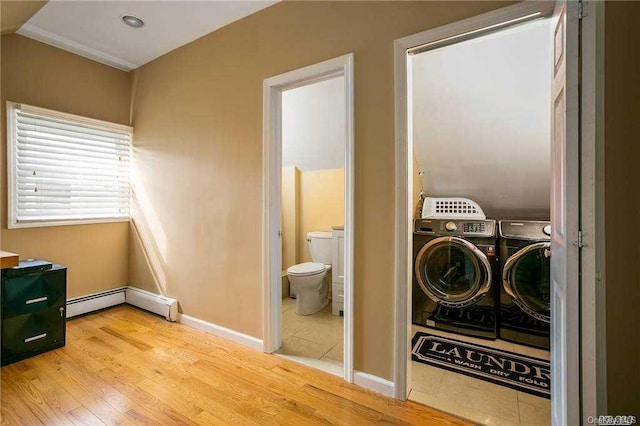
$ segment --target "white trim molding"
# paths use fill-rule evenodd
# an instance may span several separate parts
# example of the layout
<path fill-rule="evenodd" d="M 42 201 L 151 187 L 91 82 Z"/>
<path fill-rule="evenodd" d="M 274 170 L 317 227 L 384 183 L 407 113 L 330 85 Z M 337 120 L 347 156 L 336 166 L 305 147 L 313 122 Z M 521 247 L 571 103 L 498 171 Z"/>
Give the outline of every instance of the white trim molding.
<path fill-rule="evenodd" d="M 366 373 L 357 370 L 354 374 L 354 383 L 358 386 L 362 387 L 392 398 L 395 396 L 394 384 L 392 381 L 367 373 Z"/>
<path fill-rule="evenodd" d="M 263 326 L 264 352 L 271 353 L 277 350 L 281 343 L 282 314 L 280 309 L 282 299 L 281 276 L 281 165 L 282 161 L 281 120 L 281 100 L 283 91 L 340 76 L 344 76 L 346 125 L 345 133 L 345 224 L 344 323 L 344 379 L 349 382 L 353 382 L 353 330 L 354 242 L 354 196 L 355 192 L 354 179 L 355 166 L 354 105 L 354 57 L 352 53 L 269 78 L 264 80 L 263 89 L 263 253 L 262 261 L 263 273 Z"/>
<path fill-rule="evenodd" d="M 120 58 L 118 58 L 98 50 L 42 29 L 28 23 L 25 23 L 16 33 L 33 39 L 49 45 L 78 55 L 92 60 L 127 72 L 138 68 L 140 65 L 129 62 Z"/>
<path fill-rule="evenodd" d="M 581 220 L 585 244 L 581 251 L 581 307 L 582 395 L 583 419 L 608 414 L 607 405 L 606 328 L 606 293 L 604 203 L 604 118 L 605 114 L 604 101 L 605 56 L 604 29 L 605 3 L 596 1 L 584 1 L 583 6 L 582 34 L 583 40 L 582 59 L 581 156 L 582 177 Z"/>
<path fill-rule="evenodd" d="M 65 112 L 59 111 L 18 102 L 7 101 L 7 108 L 18 109 L 26 113 L 30 113 L 56 119 L 69 121 L 94 128 L 110 131 L 118 131 L 132 135 L 134 130 L 132 126 L 122 124 L 93 118 Z"/>
<path fill-rule="evenodd" d="M 244 334 L 224 327 L 216 324 L 212 323 L 184 314 L 180 314 L 178 317 L 178 322 L 205 332 L 222 338 L 242 345 L 257 351 L 263 351 L 263 341 L 255 337 Z"/>

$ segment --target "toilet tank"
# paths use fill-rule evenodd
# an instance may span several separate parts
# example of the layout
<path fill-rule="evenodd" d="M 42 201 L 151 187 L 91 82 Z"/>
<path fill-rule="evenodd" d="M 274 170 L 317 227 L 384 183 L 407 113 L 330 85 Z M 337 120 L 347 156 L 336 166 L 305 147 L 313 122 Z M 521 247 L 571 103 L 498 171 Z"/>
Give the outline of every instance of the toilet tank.
<path fill-rule="evenodd" d="M 332 261 L 332 232 L 309 232 L 307 235 L 307 240 L 311 256 L 314 262 L 323 263 L 326 265 L 331 265 Z"/>

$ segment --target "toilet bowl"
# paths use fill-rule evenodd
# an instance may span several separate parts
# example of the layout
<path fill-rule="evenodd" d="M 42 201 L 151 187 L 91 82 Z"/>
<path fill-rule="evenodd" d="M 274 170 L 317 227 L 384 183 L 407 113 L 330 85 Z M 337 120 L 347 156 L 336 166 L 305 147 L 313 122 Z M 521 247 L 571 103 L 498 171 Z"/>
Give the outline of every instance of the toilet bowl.
<path fill-rule="evenodd" d="M 291 286 L 295 289 L 296 295 L 296 306 L 295 313 L 301 315 L 311 315 L 323 309 L 328 303 L 329 284 L 330 280 L 328 278 L 331 268 L 332 254 L 332 234 L 329 232 L 309 232 L 307 235 L 307 241 L 313 262 L 307 262 L 294 265 L 287 269 L 287 275 Z"/>
<path fill-rule="evenodd" d="M 307 262 L 295 265 L 287 269 L 288 278 L 290 283 L 297 291 L 296 306 L 295 312 L 299 315 L 311 315 L 323 309 L 328 304 L 328 285 L 327 274 L 332 266 L 314 262 Z"/>

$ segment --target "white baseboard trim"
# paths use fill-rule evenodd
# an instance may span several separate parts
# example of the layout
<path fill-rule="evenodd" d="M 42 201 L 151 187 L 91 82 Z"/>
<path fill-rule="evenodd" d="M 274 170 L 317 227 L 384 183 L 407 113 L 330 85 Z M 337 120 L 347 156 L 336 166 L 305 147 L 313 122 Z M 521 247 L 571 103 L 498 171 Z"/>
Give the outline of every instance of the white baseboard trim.
<path fill-rule="evenodd" d="M 389 397 L 394 398 L 394 382 L 366 373 L 358 371 L 354 371 L 354 384 L 362 387 L 382 394 Z"/>
<path fill-rule="evenodd" d="M 91 312 L 125 303 L 125 292 L 127 287 L 121 287 L 103 292 L 102 292 L 74 298 L 67 300 L 66 309 L 66 318 L 69 318 Z"/>
<path fill-rule="evenodd" d="M 260 339 L 208 322 L 202 320 L 188 315 L 180 314 L 178 317 L 178 322 L 199 329 L 208 333 L 242 345 L 261 352 L 263 351 L 263 341 Z"/>

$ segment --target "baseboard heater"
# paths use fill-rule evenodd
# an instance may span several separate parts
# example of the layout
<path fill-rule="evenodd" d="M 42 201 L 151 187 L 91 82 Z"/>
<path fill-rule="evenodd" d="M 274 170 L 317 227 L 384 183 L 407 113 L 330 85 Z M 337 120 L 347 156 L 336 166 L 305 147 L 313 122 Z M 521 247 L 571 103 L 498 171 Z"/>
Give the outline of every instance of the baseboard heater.
<path fill-rule="evenodd" d="M 126 294 L 125 298 L 127 303 L 145 310 L 164 316 L 168 321 L 175 322 L 178 316 L 178 304 L 177 299 L 164 296 L 153 293 L 130 286 L 126 288 Z"/>
<path fill-rule="evenodd" d="M 67 313 L 66 317 L 69 318 L 91 312 L 117 305 L 126 303 L 157 314 L 163 316 L 169 321 L 176 321 L 178 316 L 178 304 L 176 299 L 160 295 L 130 286 L 126 286 L 111 290 L 71 299 L 67 300 Z"/>
<path fill-rule="evenodd" d="M 88 295 L 67 300 L 66 308 L 66 317 L 69 318 L 113 306 L 125 303 L 126 299 L 125 298 L 126 287 L 120 287 L 120 288 L 98 293 Z"/>

